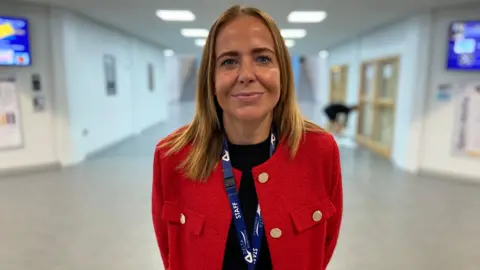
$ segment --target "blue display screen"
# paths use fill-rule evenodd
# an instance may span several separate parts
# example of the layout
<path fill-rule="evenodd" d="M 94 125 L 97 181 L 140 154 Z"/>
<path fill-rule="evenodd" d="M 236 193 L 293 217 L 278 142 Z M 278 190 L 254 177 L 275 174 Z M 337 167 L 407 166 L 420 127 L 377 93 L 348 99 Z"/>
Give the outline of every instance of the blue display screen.
<path fill-rule="evenodd" d="M 0 65 L 7 66 L 27 66 L 31 65 L 31 57 L 29 41 L 28 22 L 27 20 L 19 18 L 5 17 L 0 16 Z"/>
<path fill-rule="evenodd" d="M 480 21 L 459 21 L 457 22 L 453 22 L 450 26 L 449 33 L 447 69 L 453 70 L 476 71 L 480 71 Z"/>

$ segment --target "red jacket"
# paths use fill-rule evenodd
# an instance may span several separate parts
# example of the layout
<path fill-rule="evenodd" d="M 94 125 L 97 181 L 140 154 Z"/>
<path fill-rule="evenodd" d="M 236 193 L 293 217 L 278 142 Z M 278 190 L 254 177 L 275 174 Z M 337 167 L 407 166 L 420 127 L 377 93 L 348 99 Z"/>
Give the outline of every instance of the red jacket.
<path fill-rule="evenodd" d="M 308 132 L 301 143 L 295 158 L 291 160 L 287 145 L 281 141 L 273 156 L 265 163 L 252 169 L 260 206 L 274 270 L 318 270 L 325 269 L 331 258 L 337 242 L 342 217 L 343 199 L 340 164 L 338 148 L 331 134 Z M 206 183 L 198 183 L 187 179 L 176 168 L 188 153 L 188 146 L 181 151 L 166 158 L 163 154 L 164 150 L 156 149 L 154 160 L 154 172 L 152 202 L 153 222 L 162 259 L 167 270 L 221 270 L 227 238 L 232 216 L 228 198 L 224 186 L 221 161 Z M 242 172 L 233 170 L 238 187 Z"/>

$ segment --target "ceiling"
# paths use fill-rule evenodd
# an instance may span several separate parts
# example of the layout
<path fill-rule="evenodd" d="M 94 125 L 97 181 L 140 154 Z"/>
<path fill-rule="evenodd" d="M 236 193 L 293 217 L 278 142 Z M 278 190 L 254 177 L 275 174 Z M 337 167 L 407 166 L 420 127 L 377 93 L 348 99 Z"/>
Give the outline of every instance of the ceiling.
<path fill-rule="evenodd" d="M 307 37 L 297 41 L 295 46 L 289 50 L 293 53 L 313 54 L 332 47 L 380 26 L 403 18 L 412 14 L 433 8 L 470 2 L 480 2 L 480 0 L 366 0 L 260 0 L 253 1 L 211 0 L 69 0 L 25 0 L 29 2 L 54 5 L 68 8 L 100 22 L 114 26 L 144 39 L 171 49 L 180 54 L 196 54 L 201 52 L 201 48 L 195 46 L 193 39 L 183 37 L 180 33 L 181 28 L 209 28 L 218 16 L 231 5 L 238 4 L 252 4 L 270 14 L 276 21 L 280 28 L 302 28 L 307 30 Z M 320 24 L 292 24 L 287 22 L 287 15 L 293 10 L 325 10 L 328 14 L 327 18 Z M 196 20 L 192 22 L 165 22 L 156 17 L 155 13 L 156 9 L 189 9 L 196 15 Z"/>

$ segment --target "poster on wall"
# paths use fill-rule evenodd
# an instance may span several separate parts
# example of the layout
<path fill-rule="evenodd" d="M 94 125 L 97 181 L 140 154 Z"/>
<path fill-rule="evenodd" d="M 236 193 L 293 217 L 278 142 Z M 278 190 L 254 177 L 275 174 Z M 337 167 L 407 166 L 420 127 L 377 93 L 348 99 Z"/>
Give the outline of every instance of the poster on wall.
<path fill-rule="evenodd" d="M 116 60 L 114 56 L 112 55 L 105 55 L 103 61 L 104 59 L 104 68 L 106 83 L 106 90 L 107 96 L 113 96 L 117 94 L 116 73 Z"/>
<path fill-rule="evenodd" d="M 455 91 L 456 87 L 456 86 L 450 83 L 442 83 L 437 86 L 436 93 L 435 97 L 437 101 L 442 102 L 450 102 Z"/>
<path fill-rule="evenodd" d="M 480 80 L 479 82 L 469 83 L 463 86 L 459 96 L 458 95 L 457 109 L 455 117 L 454 132 L 454 143 L 453 147 L 455 155 L 458 155 L 472 157 L 480 157 Z"/>
<path fill-rule="evenodd" d="M 150 92 L 153 92 L 155 88 L 155 74 L 154 67 L 152 63 L 149 63 L 148 66 L 148 87 Z"/>
<path fill-rule="evenodd" d="M 15 77 L 0 77 L 0 150 L 13 149 L 23 147 L 23 138 L 20 120 L 20 114 L 19 101 L 15 86 Z"/>
<path fill-rule="evenodd" d="M 32 101 L 33 108 L 34 112 L 38 113 L 40 112 L 44 112 L 45 110 L 45 97 L 43 96 L 35 96 Z"/>

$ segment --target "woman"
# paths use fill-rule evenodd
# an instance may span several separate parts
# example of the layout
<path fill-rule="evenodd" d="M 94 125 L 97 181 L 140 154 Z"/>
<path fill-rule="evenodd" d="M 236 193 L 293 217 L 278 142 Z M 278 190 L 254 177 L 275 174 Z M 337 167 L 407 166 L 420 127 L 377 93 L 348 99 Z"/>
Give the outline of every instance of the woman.
<path fill-rule="evenodd" d="M 195 115 L 191 124 L 176 131 L 160 142 L 155 150 L 152 206 L 154 226 L 160 251 L 166 270 L 200 270 L 239 269 L 314 270 L 325 269 L 330 260 L 336 245 L 342 216 L 342 187 L 338 148 L 332 136 L 302 117 L 296 103 L 290 57 L 279 31 L 272 18 L 256 8 L 234 6 L 219 17 L 211 29 L 204 49 L 199 71 Z"/>

